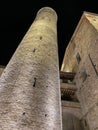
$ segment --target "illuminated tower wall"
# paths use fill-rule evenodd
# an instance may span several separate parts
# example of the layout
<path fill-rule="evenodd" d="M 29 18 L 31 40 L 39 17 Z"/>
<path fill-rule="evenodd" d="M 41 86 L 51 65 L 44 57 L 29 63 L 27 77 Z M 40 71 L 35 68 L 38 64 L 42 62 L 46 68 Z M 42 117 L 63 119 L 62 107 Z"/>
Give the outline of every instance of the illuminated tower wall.
<path fill-rule="evenodd" d="M 66 47 L 66 52 L 64 58 L 61 70 L 67 72 L 65 71 L 75 72 L 76 74 L 74 80 L 74 81 L 76 84 L 77 90 L 76 94 L 80 102 L 81 107 L 82 111 L 82 117 L 81 121 L 83 122 L 84 128 L 86 130 L 98 130 L 98 14 L 96 14 L 88 12 L 84 12 L 74 33 L 69 43 L 67 49 Z"/>
<path fill-rule="evenodd" d="M 61 102 L 59 74 L 58 52 L 57 41 L 57 17 L 56 12 L 52 9 L 48 7 L 44 7 L 38 12 L 36 17 L 33 23 L 21 42 L 2 74 L 1 76 L 0 83 L 0 128 L 3 130 L 60 130 L 62 129 L 61 110 Z"/>

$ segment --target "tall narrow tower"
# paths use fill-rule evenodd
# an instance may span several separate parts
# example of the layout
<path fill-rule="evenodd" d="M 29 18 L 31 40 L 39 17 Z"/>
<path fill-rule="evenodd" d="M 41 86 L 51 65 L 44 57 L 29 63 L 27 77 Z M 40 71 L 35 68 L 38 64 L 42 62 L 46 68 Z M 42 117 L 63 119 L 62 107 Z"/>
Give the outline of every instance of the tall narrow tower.
<path fill-rule="evenodd" d="M 48 7 L 43 7 L 45 8 L 40 9 L 33 23 L 21 42 L 5 69 L 2 75 L 1 74 L 0 85 L 0 128 L 3 130 L 62 130 L 61 111 L 60 87 L 59 74 L 58 54 L 57 39 L 57 17 L 56 12 L 52 9 Z"/>

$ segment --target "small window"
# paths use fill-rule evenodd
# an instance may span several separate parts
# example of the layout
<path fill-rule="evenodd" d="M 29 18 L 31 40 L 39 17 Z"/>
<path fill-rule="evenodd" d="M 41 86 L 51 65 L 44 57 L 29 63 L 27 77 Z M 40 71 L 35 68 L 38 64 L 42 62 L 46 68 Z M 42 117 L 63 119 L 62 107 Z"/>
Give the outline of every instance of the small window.
<path fill-rule="evenodd" d="M 78 54 L 77 52 L 76 57 L 78 64 L 80 63 L 81 59 L 79 52 Z"/>
<path fill-rule="evenodd" d="M 84 69 L 81 74 L 81 78 L 83 79 L 83 82 L 86 80 L 87 76 L 86 70 Z"/>

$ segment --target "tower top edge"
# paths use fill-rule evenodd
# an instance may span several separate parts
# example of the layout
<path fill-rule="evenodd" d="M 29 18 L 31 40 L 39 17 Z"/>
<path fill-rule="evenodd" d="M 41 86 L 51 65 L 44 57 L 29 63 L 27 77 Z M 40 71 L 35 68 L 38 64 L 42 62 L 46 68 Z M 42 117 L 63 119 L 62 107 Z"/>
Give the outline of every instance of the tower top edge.
<path fill-rule="evenodd" d="M 55 10 L 51 7 L 46 6 L 44 7 L 43 7 L 40 9 L 39 10 L 37 13 L 38 16 L 41 12 L 47 12 L 55 15 L 55 16 L 57 20 L 57 14 Z"/>

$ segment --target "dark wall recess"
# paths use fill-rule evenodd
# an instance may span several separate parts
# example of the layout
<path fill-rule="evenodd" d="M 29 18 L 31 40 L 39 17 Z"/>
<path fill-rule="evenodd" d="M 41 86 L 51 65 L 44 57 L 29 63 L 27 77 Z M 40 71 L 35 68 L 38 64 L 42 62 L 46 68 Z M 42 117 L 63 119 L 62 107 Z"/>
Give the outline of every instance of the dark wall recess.
<path fill-rule="evenodd" d="M 82 77 L 83 83 L 85 81 L 88 75 L 87 74 L 86 70 L 84 69 L 81 74 L 81 79 Z"/>
<path fill-rule="evenodd" d="M 79 52 L 76 54 L 76 57 L 78 64 L 80 63 L 81 59 Z"/>

